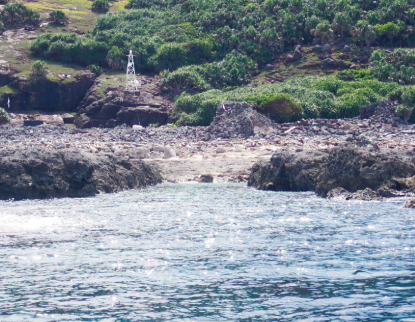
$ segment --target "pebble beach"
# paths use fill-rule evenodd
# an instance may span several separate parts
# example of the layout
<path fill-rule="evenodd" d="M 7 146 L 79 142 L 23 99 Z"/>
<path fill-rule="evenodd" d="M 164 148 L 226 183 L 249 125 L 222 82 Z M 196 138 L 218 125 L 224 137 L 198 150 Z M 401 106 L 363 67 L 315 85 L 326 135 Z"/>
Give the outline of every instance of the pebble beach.
<path fill-rule="evenodd" d="M 102 154 L 113 154 L 132 159 L 142 159 L 160 168 L 164 181 L 171 182 L 181 182 L 198 181 L 201 175 L 209 174 L 214 178 L 214 182 L 242 182 L 246 180 L 252 166 L 258 160 L 269 160 L 275 151 L 283 148 L 298 151 L 316 149 L 329 149 L 356 138 L 364 138 L 378 145 L 380 149 L 413 149 L 415 145 L 415 125 L 408 124 L 398 118 L 375 115 L 367 119 L 354 118 L 344 119 L 304 119 L 292 123 L 274 124 L 274 128 L 266 133 L 255 133 L 249 137 L 242 137 L 237 134 L 227 133 L 228 138 L 217 137 L 210 127 L 194 127 L 184 126 L 176 127 L 166 125 L 155 128 L 150 127 L 102 129 L 100 128 L 78 129 L 64 125 L 54 125 L 48 124 L 32 127 L 26 127 L 16 122 L 11 125 L 0 126 L 0 150 L 33 148 L 51 150 L 75 148 L 87 153 Z"/>

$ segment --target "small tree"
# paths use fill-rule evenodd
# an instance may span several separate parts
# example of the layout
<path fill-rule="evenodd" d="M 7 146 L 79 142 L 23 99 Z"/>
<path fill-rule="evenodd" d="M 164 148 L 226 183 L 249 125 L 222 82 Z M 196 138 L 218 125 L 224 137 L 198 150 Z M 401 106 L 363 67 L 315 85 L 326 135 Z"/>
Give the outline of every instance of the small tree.
<path fill-rule="evenodd" d="M 126 68 L 126 64 L 123 59 L 122 51 L 116 46 L 113 46 L 111 50 L 109 50 L 107 55 L 106 57 L 106 61 L 108 65 L 111 69 L 118 70 L 122 70 Z"/>
<path fill-rule="evenodd" d="M 353 36 L 354 39 L 360 42 L 364 42 L 368 48 L 375 40 L 376 40 L 377 36 L 373 26 L 369 24 L 370 23 L 366 20 L 359 20 L 354 27 L 352 32 Z"/>
<path fill-rule="evenodd" d="M 351 28 L 353 22 L 348 13 L 344 12 L 337 12 L 335 16 L 332 26 L 333 26 L 333 30 L 338 32 L 339 33 L 342 40 L 344 39 L 344 33 L 349 31 Z"/>
<path fill-rule="evenodd" d="M 49 21 L 53 24 L 60 25 L 64 25 L 68 23 L 68 18 L 64 12 L 60 10 L 54 10 L 49 13 Z"/>
<path fill-rule="evenodd" d="M 333 31 L 330 27 L 330 25 L 328 21 L 327 20 L 325 21 L 320 23 L 315 27 L 317 28 L 312 31 L 312 34 L 316 37 L 320 38 L 321 42 L 323 43 L 327 43 L 333 36 Z"/>
<path fill-rule="evenodd" d="M 380 35 L 384 35 L 390 38 L 390 44 L 392 47 L 392 42 L 394 37 L 399 33 L 400 29 L 400 27 L 395 24 L 396 23 L 390 22 L 389 23 L 381 25 L 375 25 L 374 27 L 376 32 Z"/>
<path fill-rule="evenodd" d="M 0 108 L 0 124 L 9 123 L 11 119 L 8 113 L 2 108 Z"/>
<path fill-rule="evenodd" d="M 107 0 L 94 0 L 93 4 L 92 5 L 92 9 L 90 9 L 94 12 L 101 13 L 105 13 L 109 11 L 109 1 Z"/>
<path fill-rule="evenodd" d="M 38 60 L 34 62 L 31 67 L 31 72 L 33 75 L 40 76 L 45 76 L 47 73 L 48 67 L 46 63 L 46 62 Z"/>

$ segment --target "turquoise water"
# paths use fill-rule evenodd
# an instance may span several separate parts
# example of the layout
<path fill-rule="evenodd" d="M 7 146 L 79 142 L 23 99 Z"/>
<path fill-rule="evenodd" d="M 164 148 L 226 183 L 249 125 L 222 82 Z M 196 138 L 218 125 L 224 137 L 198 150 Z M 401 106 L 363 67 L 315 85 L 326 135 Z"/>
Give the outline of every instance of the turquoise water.
<path fill-rule="evenodd" d="M 394 199 L 383 202 L 334 201 L 317 198 L 311 193 L 288 193 L 256 191 L 239 184 L 206 185 L 202 184 L 173 185 L 169 184 L 142 190 L 103 195 L 92 198 L 0 202 L 0 321 L 259 321 L 413 321 L 415 314 L 415 210 L 403 209 L 404 199 Z"/>

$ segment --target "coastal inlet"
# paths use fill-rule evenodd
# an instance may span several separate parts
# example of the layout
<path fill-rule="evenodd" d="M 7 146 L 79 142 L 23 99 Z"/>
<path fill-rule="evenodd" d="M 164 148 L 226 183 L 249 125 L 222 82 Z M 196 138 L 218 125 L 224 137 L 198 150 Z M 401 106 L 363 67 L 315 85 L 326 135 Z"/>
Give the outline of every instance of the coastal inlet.
<path fill-rule="evenodd" d="M 398 198 L 370 202 L 331 200 L 316 197 L 314 193 L 274 192 L 247 188 L 245 184 L 164 184 L 141 190 L 133 190 L 87 198 L 13 201 L 0 201 L 0 263 L 1 267 L 0 302 L 1 321 L 227 321 L 275 320 L 286 321 L 315 320 L 329 321 L 358 321 L 411 320 L 415 314 L 415 301 L 413 260 L 415 249 L 415 211 L 402 207 L 405 200 Z"/>

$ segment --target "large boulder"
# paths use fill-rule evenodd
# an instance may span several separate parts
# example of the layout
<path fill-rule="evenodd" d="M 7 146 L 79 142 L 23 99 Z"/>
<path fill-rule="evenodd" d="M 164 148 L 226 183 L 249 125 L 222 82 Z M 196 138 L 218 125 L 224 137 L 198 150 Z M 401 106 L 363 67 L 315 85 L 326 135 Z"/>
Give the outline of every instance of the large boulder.
<path fill-rule="evenodd" d="M 273 130 L 275 125 L 269 118 L 257 112 L 253 107 L 253 106 L 245 102 L 241 103 L 236 102 L 227 102 L 218 106 L 214 120 L 212 122 L 208 128 L 209 139 L 220 138 L 233 138 L 248 137 L 260 133 L 267 133 Z"/>
<path fill-rule="evenodd" d="M 298 151 L 292 151 L 288 149 L 284 149 L 273 154 L 270 161 L 261 161 L 256 163 L 252 168 L 251 173 L 248 179 L 248 185 L 262 190 L 285 191 L 315 191 L 318 180 L 317 179 L 328 156 L 328 152 L 318 150 L 308 151 L 304 150 Z"/>
<path fill-rule="evenodd" d="M 26 199 L 64 197 L 79 197 L 92 196 L 101 192 L 112 192 L 141 187 L 162 182 L 158 171 L 146 164 L 140 160 L 127 160 L 126 158 L 109 155 L 86 154 L 74 149 L 48 150 L 29 149 L 24 150 L 0 151 L 0 199 Z"/>
<path fill-rule="evenodd" d="M 392 123 L 399 122 L 400 118 L 395 114 L 396 109 L 398 105 L 398 102 L 387 100 L 381 100 L 381 101 L 374 103 L 365 106 L 360 109 L 360 119 L 366 119 L 371 118 L 376 121 L 376 120 L 381 122 L 388 123 Z"/>

